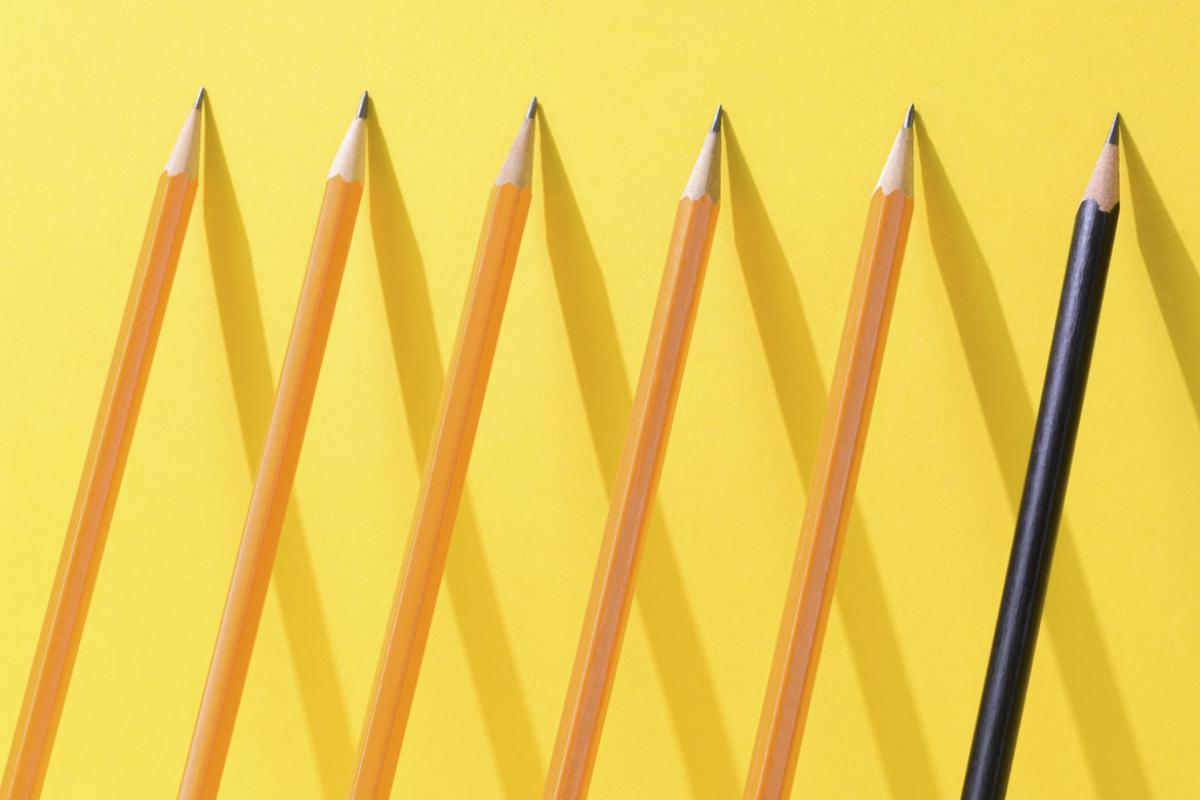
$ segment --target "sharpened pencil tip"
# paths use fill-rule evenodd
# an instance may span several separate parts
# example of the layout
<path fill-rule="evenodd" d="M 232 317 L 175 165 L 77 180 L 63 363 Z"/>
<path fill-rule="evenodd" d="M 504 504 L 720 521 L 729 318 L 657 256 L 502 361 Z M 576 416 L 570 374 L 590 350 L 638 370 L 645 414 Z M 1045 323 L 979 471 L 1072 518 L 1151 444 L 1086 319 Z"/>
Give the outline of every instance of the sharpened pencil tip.
<path fill-rule="evenodd" d="M 1117 145 L 1119 141 L 1120 115 L 1118 112 L 1114 118 L 1107 141 L 1108 144 Z"/>
<path fill-rule="evenodd" d="M 721 130 L 723 115 L 723 105 L 718 105 L 710 130 L 714 133 L 719 133 Z"/>
<path fill-rule="evenodd" d="M 366 119 L 368 112 L 368 92 L 364 90 L 362 94 L 359 107 L 357 113 L 357 117 L 361 119 Z"/>
<path fill-rule="evenodd" d="M 206 92 L 204 86 L 201 86 L 195 99 L 193 107 L 195 109 L 200 109 Z"/>
<path fill-rule="evenodd" d="M 911 129 L 913 127 L 915 115 L 915 104 L 910 104 L 906 114 L 903 127 Z"/>
<path fill-rule="evenodd" d="M 526 119 L 534 119 L 536 111 L 538 104 L 538 100 L 535 95 L 531 100 L 526 113 Z"/>

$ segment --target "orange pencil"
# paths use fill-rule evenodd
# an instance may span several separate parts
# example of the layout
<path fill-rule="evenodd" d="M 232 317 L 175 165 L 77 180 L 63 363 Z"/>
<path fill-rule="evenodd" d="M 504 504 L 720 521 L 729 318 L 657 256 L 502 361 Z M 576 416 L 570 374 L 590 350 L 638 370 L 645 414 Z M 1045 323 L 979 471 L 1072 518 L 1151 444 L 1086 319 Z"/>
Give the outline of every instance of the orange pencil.
<path fill-rule="evenodd" d="M 837 363 L 822 427 L 799 546 L 745 790 L 744 798 L 781 798 L 789 795 L 833 593 L 837 568 L 862 455 L 913 206 L 912 152 L 914 111 L 911 105 L 903 126 L 897 136 L 871 200 Z"/>
<path fill-rule="evenodd" d="M 365 121 L 368 95 L 364 91 L 357 115 L 352 121 L 329 171 L 321 210 L 245 524 L 179 794 L 180 800 L 216 797 L 259 624 L 327 340 L 363 189 Z"/>
<path fill-rule="evenodd" d="M 31 798 L 40 795 L 105 542 L 196 191 L 199 152 L 201 89 L 160 177 L 87 456 L 65 542 L 5 770 L 0 798 Z"/>
<path fill-rule="evenodd" d="M 356 800 L 389 797 L 454 525 L 531 196 L 532 156 L 536 102 L 534 98 L 491 192 L 457 338 L 450 364 L 405 556 L 364 725 L 350 797 Z"/>
<path fill-rule="evenodd" d="M 720 181 L 720 133 L 722 112 L 719 108 L 680 202 L 649 339 L 615 482 L 606 529 L 544 793 L 546 800 L 586 796 L 596 756 L 634 590 L 644 532 L 661 470 L 718 213 Z"/>

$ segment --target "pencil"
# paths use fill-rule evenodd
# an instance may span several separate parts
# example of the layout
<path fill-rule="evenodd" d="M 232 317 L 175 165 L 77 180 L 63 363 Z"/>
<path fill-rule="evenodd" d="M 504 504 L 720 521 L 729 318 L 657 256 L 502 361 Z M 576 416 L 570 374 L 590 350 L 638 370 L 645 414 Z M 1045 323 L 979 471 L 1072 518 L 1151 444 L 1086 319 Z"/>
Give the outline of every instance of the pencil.
<path fill-rule="evenodd" d="M 620 459 L 599 558 L 543 796 L 548 799 L 585 797 L 595 762 L 633 595 L 643 538 L 660 474 L 718 213 L 720 194 L 720 148 L 722 111 L 719 107 L 679 204 L 645 356 Z"/>
<path fill-rule="evenodd" d="M 1006 793 L 1067 484 L 1119 212 L 1119 115 L 1115 118 L 1076 214 L 1063 287 L 1020 508 L 962 794 L 968 800 L 1003 797 Z"/>
<path fill-rule="evenodd" d="M 449 367 L 407 547 L 362 732 L 351 797 L 361 800 L 389 797 L 464 484 L 510 285 L 531 200 L 532 151 L 537 100 L 533 99 L 491 191 L 457 337 Z"/>
<path fill-rule="evenodd" d="M 261 616 L 330 327 L 363 188 L 365 122 L 368 93 L 364 92 L 356 115 L 342 141 L 329 172 L 315 234 L 240 545 L 179 793 L 181 800 L 216 797 Z"/>
<path fill-rule="evenodd" d="M 834 375 L 821 430 L 804 520 L 744 794 L 745 798 L 779 798 L 789 796 L 833 594 L 837 570 L 862 457 L 913 207 L 913 109 L 911 105 L 872 195 Z"/>
<path fill-rule="evenodd" d="M 143 242 L 92 435 L 58 567 L 0 789 L 0 798 L 32 798 L 40 794 L 80 641 L 107 534 L 197 188 L 202 88 L 199 92 L 158 181 Z"/>

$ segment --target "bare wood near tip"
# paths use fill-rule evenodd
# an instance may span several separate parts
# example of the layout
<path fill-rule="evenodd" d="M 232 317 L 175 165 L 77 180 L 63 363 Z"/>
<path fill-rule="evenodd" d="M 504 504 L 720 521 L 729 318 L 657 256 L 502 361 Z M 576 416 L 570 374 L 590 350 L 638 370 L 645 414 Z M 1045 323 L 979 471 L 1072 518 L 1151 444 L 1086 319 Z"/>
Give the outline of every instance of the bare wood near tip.
<path fill-rule="evenodd" d="M 1120 115 L 1116 116 L 1107 142 L 1102 148 L 1100 155 L 1084 192 L 1083 199 L 1095 201 L 1101 211 L 1109 212 L 1119 203 L 1119 131 Z"/>
<path fill-rule="evenodd" d="M 462 493 L 504 311 L 530 203 L 535 100 L 522 124 L 491 192 L 455 347 L 452 355 L 410 535 L 363 728 L 351 795 L 356 800 L 385 800 L 390 794 Z"/>
<path fill-rule="evenodd" d="M 784 798 L 790 794 L 835 584 L 835 580 L 866 436 L 912 210 L 912 113 L 896 138 L 872 197 L 833 381 L 822 425 L 804 520 L 744 794 L 747 800 Z"/>
<path fill-rule="evenodd" d="M 521 125 L 497 177 L 496 186 L 508 184 L 521 188 L 529 187 L 531 183 L 533 162 L 532 151 L 534 135 L 534 119 L 533 114 L 536 107 L 536 98 L 531 105 L 529 113 Z"/>
<path fill-rule="evenodd" d="M 719 201 L 720 138 L 719 111 L 680 201 L 653 322 L 619 464 L 603 541 L 543 796 L 547 800 L 573 800 L 587 795 L 632 600 L 643 540 L 664 458 L 717 216 Z"/>
<path fill-rule="evenodd" d="M 697 201 L 707 195 L 715 204 L 720 202 L 720 120 L 721 112 L 719 108 L 717 118 L 714 122 L 714 128 L 706 137 L 683 193 L 682 198 Z"/>
<path fill-rule="evenodd" d="M 362 192 L 365 125 L 361 115 L 352 121 L 331 167 L 309 259 L 240 544 L 178 796 L 182 800 L 207 800 L 217 796 L 261 617 L 330 328 Z"/>
<path fill-rule="evenodd" d="M 898 189 L 908 196 L 913 197 L 914 174 L 912 153 L 913 147 L 913 129 L 905 126 L 898 133 L 875 188 L 887 196 Z"/>
<path fill-rule="evenodd" d="M 40 795 L 82 634 L 118 492 L 197 187 L 201 111 L 198 99 L 186 120 L 159 179 L 141 251 L 116 344 L 57 571 L 0 789 L 3 800 L 34 798 Z"/>

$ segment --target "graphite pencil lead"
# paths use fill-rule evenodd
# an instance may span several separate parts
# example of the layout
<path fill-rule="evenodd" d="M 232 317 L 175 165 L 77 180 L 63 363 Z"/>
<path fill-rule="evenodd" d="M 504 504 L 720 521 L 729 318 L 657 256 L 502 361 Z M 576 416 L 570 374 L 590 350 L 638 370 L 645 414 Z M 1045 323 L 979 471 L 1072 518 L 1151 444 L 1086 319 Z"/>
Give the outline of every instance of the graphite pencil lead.
<path fill-rule="evenodd" d="M 359 107 L 357 113 L 357 117 L 361 119 L 367 119 L 368 101 L 368 93 L 365 89 L 362 94 Z"/>
<path fill-rule="evenodd" d="M 200 109 L 206 92 L 205 87 L 201 86 L 195 99 L 193 107 L 195 109 Z"/>
<path fill-rule="evenodd" d="M 915 115 L 915 104 L 910 104 L 910 105 L 907 111 L 903 127 L 911 129 L 913 127 Z"/>
<path fill-rule="evenodd" d="M 723 115 L 723 105 L 718 105 L 712 124 L 710 131 L 714 133 L 719 133 L 721 130 Z"/>
<path fill-rule="evenodd" d="M 1119 141 L 1120 115 L 1118 112 L 1114 118 L 1107 141 L 1108 144 L 1117 145 Z"/>
<path fill-rule="evenodd" d="M 526 119 L 534 119 L 538 103 L 538 99 L 535 95 L 531 100 L 531 101 L 528 107 L 526 115 Z"/>

